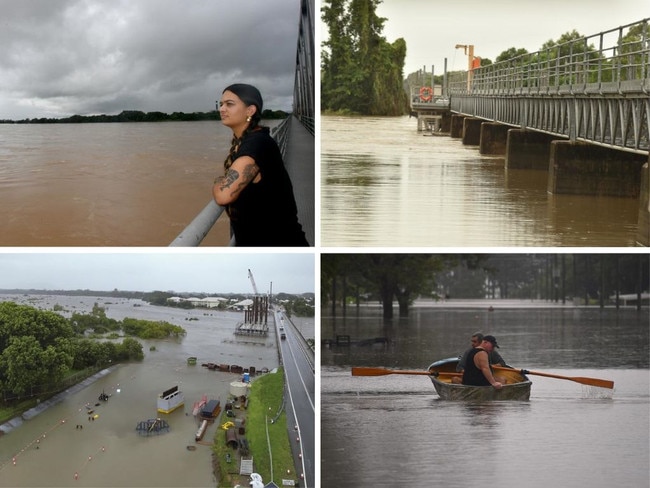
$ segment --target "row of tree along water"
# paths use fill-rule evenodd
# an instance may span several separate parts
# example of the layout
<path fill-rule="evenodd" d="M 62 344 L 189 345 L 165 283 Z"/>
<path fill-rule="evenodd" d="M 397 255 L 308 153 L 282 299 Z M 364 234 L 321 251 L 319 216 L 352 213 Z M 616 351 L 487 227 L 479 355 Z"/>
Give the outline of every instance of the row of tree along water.
<path fill-rule="evenodd" d="M 540 299 L 545 301 L 600 306 L 620 306 L 624 300 L 638 307 L 647 302 L 650 263 L 648 254 L 402 254 L 322 254 L 321 294 L 323 307 L 330 306 L 334 316 L 338 305 L 344 308 L 350 303 L 357 305 L 364 301 L 378 301 L 382 304 L 384 318 L 393 317 L 393 301 L 398 303 L 400 316 L 407 316 L 414 298 L 427 298 L 439 300 L 452 298 L 477 299 Z"/>

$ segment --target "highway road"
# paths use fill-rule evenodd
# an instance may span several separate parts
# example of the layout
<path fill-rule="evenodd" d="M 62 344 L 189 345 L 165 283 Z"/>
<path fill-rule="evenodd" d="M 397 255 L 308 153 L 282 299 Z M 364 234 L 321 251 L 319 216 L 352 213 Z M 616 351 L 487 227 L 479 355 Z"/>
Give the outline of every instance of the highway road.
<path fill-rule="evenodd" d="M 279 339 L 283 332 L 287 338 L 279 340 L 279 345 L 282 364 L 284 368 L 287 388 L 286 393 L 286 400 L 287 422 L 290 432 L 290 439 L 294 446 L 294 459 L 296 467 L 301 467 L 302 477 L 301 486 L 308 487 L 315 487 L 315 468 L 316 464 L 315 453 L 315 378 L 314 353 L 308 346 L 300 334 L 283 312 L 275 310 L 275 321 Z"/>

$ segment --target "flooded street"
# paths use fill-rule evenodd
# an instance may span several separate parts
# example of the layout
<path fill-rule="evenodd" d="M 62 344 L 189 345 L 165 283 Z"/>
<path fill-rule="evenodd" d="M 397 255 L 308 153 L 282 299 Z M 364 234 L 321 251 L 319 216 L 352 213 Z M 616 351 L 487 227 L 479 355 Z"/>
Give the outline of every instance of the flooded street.
<path fill-rule="evenodd" d="M 200 366 L 204 361 L 272 369 L 278 366 L 278 354 L 274 336 L 263 338 L 238 337 L 233 334 L 235 326 L 244 316 L 238 312 L 222 312 L 203 309 L 184 310 L 166 307 L 155 307 L 138 300 L 89 297 L 2 295 L 0 300 L 9 300 L 49 310 L 57 303 L 70 313 L 90 311 L 94 303 L 104 306 L 108 317 L 118 319 L 128 317 L 167 321 L 186 329 L 188 335 L 180 340 L 142 341 L 145 358 L 142 362 L 118 365 L 84 388 L 66 395 L 63 401 L 49 408 L 0 437 L 0 487 L 50 487 L 54 486 L 125 487 L 139 486 L 156 487 L 203 487 L 216 486 L 212 471 L 210 443 L 218 428 L 218 423 L 211 424 L 204 438 L 206 445 L 196 444 L 196 451 L 188 451 L 186 445 L 195 445 L 194 438 L 198 425 L 191 412 L 193 403 L 205 395 L 225 403 L 231 382 L 241 380 L 240 375 L 213 371 Z M 167 415 L 156 413 L 156 401 L 159 394 L 176 385 L 185 393 L 185 406 Z M 135 430 L 137 422 L 160 416 L 169 422 L 170 431 L 159 435 L 141 436 Z M 313 337 L 313 318 L 294 321 L 307 337 Z M 109 400 L 96 406 L 98 395 L 103 392 L 110 394 Z M 89 420 L 86 404 L 94 407 L 97 419 Z M 187 356 L 197 356 L 198 363 L 195 367 L 187 364 Z"/>
<path fill-rule="evenodd" d="M 503 157 L 481 156 L 476 146 L 463 146 L 461 140 L 444 135 L 428 137 L 417 131 L 417 119 L 406 117 L 349 117 L 323 116 L 321 139 L 321 219 L 322 242 L 323 246 L 448 246 L 457 247 L 492 246 L 634 246 L 636 237 L 638 201 L 633 199 L 563 195 L 547 194 L 547 172 L 536 170 L 505 170 Z"/>

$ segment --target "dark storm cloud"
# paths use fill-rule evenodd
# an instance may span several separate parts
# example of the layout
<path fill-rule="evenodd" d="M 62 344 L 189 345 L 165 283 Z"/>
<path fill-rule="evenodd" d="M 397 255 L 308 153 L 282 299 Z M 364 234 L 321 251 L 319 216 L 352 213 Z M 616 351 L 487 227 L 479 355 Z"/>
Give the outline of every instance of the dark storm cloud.
<path fill-rule="evenodd" d="M 0 110 L 0 118 L 53 117 L 75 114 L 114 113 L 127 109 L 193 112 L 211 110 L 222 89 L 232 82 L 241 81 L 257 84 L 265 99 L 265 107 L 275 109 L 291 109 L 299 13 L 299 0 L 258 1 L 220 0 L 194 0 L 187 2 L 168 0 L 109 1 L 103 0 L 0 0 Z"/>

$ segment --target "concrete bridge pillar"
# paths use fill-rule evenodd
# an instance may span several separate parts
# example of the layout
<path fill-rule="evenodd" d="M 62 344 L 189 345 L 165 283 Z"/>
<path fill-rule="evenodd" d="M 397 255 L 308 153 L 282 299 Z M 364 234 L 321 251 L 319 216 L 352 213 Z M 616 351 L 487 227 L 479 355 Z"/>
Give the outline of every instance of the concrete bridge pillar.
<path fill-rule="evenodd" d="M 648 161 L 646 156 L 612 149 L 583 142 L 559 141 L 552 141 L 551 146 L 551 152 L 548 183 L 548 192 L 555 194 L 573 194 L 607 196 L 630 197 L 637 198 L 640 194 L 642 166 Z"/>
<path fill-rule="evenodd" d="M 451 114 L 450 131 L 450 138 L 462 138 L 463 134 L 463 121 L 467 117 L 463 115 Z"/>
<path fill-rule="evenodd" d="M 641 173 L 641 185 L 639 203 L 638 225 L 637 236 L 637 243 L 642 246 L 649 247 L 650 245 L 650 171 L 649 167 L 650 163 L 650 155 L 648 161 L 643 167 Z"/>
<path fill-rule="evenodd" d="M 506 148 L 509 126 L 503 124 L 492 122 L 482 122 L 480 129 L 480 145 L 479 150 L 480 154 L 493 155 L 504 155 L 506 152 Z"/>
<path fill-rule="evenodd" d="M 484 121 L 480 119 L 468 117 L 464 119 L 463 124 L 463 128 L 462 143 L 465 145 L 480 145 L 481 127 Z"/>
<path fill-rule="evenodd" d="M 505 167 L 512 169 L 531 169 L 548 170 L 550 158 L 550 143 L 555 140 L 563 140 L 563 139 L 539 132 L 519 129 L 509 129 L 507 137 Z"/>

